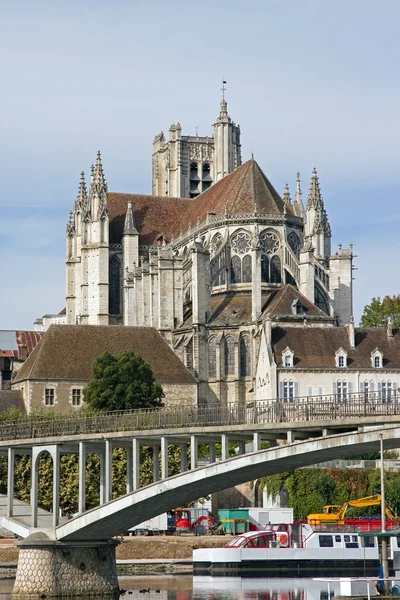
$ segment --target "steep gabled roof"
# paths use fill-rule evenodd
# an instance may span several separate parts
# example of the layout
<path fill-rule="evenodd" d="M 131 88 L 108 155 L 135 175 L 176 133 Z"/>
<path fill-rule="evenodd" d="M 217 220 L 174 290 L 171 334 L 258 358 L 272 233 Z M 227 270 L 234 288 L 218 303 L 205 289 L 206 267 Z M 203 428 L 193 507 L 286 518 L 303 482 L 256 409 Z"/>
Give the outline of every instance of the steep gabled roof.
<path fill-rule="evenodd" d="M 173 236 L 179 235 L 180 229 L 180 222 L 189 204 L 194 201 L 188 199 L 164 197 L 145 195 L 118 193 L 108 193 L 108 205 L 110 225 L 110 243 L 120 243 L 123 234 L 125 219 L 129 201 L 132 205 L 135 226 L 140 236 L 140 243 L 144 245 L 156 245 L 157 240 L 161 235 L 169 242 Z"/>
<path fill-rule="evenodd" d="M 293 304 L 296 300 L 300 301 L 302 308 L 301 312 L 297 316 L 301 318 L 316 317 L 321 317 L 332 320 L 330 319 L 332 318 L 321 310 L 302 294 L 292 284 L 286 284 L 278 289 L 277 291 L 272 293 L 263 308 L 263 312 L 268 314 L 272 317 L 284 317 L 288 316 L 292 317 L 296 316 L 292 309 Z"/>
<path fill-rule="evenodd" d="M 131 349 L 139 353 L 151 366 L 156 380 L 161 383 L 182 384 L 195 384 L 195 379 L 174 353 L 167 343 L 155 329 L 150 327 L 130 327 L 86 325 L 51 325 L 38 345 L 22 366 L 13 380 L 13 384 L 29 379 L 49 380 L 90 381 L 93 377 L 92 366 L 95 359 L 104 352 L 108 351 L 113 354 L 117 354 L 123 350 Z"/>
<path fill-rule="evenodd" d="M 265 175 L 255 160 L 251 159 L 208 189 L 208 190 L 197 197 L 191 204 L 184 217 L 184 231 L 190 223 L 196 225 L 198 218 L 201 222 L 207 218 L 207 212 L 212 212 L 223 215 L 225 211 L 230 215 L 249 214 L 256 212 L 260 214 L 284 214 L 285 203 Z M 294 214 L 292 206 L 286 205 L 286 212 Z"/>
<path fill-rule="evenodd" d="M 292 205 L 284 202 L 254 159 L 251 159 L 194 199 L 177 198 L 130 194 L 114 193 L 108 193 L 108 207 L 110 219 L 110 242 L 120 243 L 123 232 L 125 218 L 129 201 L 132 205 L 134 222 L 140 236 L 140 244 L 156 245 L 158 237 L 162 235 L 167 241 L 179 235 L 181 230 L 186 231 L 198 223 L 206 220 L 208 213 L 236 215 L 256 213 L 260 214 L 283 215 L 285 211 L 290 214 L 294 215 L 294 209 Z"/>

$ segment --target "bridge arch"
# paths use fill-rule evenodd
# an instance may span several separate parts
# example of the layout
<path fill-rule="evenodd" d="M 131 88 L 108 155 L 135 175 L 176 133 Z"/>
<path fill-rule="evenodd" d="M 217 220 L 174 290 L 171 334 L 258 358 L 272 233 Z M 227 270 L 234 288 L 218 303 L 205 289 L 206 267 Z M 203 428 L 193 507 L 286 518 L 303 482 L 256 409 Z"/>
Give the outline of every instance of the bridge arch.
<path fill-rule="evenodd" d="M 341 434 L 303 441 L 246 454 L 177 475 L 142 488 L 83 514 L 58 527 L 56 531 L 57 540 L 102 540 L 113 537 L 146 520 L 177 506 L 232 486 L 272 474 L 335 459 L 343 458 L 356 454 L 376 451 L 379 447 L 380 435 L 384 438 L 384 449 L 400 448 L 400 427 L 377 429 L 355 433 Z"/>
<path fill-rule="evenodd" d="M 35 446 L 32 448 L 31 469 L 31 478 L 32 482 L 31 491 L 32 521 L 32 527 L 35 528 L 38 524 L 38 509 L 39 467 L 39 460 L 42 454 L 48 454 L 52 457 L 53 467 L 53 501 L 52 505 L 53 519 L 53 526 L 56 527 L 59 523 L 59 499 L 60 477 L 60 450 L 58 445 L 51 446 Z"/>

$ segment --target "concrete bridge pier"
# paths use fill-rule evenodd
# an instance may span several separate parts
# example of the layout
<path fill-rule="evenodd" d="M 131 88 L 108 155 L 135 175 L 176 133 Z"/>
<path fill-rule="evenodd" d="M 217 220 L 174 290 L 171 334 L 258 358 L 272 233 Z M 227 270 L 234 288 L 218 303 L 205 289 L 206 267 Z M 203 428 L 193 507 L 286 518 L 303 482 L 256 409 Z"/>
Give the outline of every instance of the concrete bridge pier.
<path fill-rule="evenodd" d="M 43 533 L 36 533 L 17 543 L 19 550 L 19 558 L 15 584 L 13 590 L 13 598 L 62 598 L 78 596 L 94 596 L 114 598 L 119 598 L 119 589 L 116 566 L 115 554 L 116 540 L 68 542 L 60 542 L 49 538 Z"/>

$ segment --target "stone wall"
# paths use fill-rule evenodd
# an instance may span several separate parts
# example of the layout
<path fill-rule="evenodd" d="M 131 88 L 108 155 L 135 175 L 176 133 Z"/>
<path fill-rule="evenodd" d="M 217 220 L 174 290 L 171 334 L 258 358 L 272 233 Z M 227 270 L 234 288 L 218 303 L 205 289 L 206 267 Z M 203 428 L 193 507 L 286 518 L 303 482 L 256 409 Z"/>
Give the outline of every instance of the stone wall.
<path fill-rule="evenodd" d="M 44 534 L 40 533 L 18 543 L 20 548 L 17 574 L 12 597 L 43 597 L 103 596 L 117 597 L 119 589 L 116 569 L 115 554 L 116 541 L 112 540 L 102 542 L 62 543 L 50 540 Z"/>
<path fill-rule="evenodd" d="M 22 382 L 13 386 L 13 389 L 18 389 L 22 391 L 25 404 L 27 411 L 53 409 L 65 412 L 69 410 L 79 408 L 72 405 L 72 389 L 82 389 L 82 402 L 83 400 L 83 389 L 87 385 L 88 381 L 78 381 L 74 382 L 62 381 L 31 381 L 29 382 Z M 162 384 L 165 395 L 164 402 L 167 407 L 172 406 L 180 406 L 184 405 L 191 406 L 197 406 L 197 384 Z M 55 392 L 54 406 L 45 406 L 45 388 L 54 388 Z"/>

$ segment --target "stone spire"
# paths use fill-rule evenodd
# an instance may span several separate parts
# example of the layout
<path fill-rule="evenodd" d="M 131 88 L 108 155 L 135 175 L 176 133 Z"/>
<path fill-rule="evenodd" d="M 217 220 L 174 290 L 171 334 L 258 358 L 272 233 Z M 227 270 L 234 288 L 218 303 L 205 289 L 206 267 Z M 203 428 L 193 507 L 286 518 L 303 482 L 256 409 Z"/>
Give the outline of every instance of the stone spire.
<path fill-rule="evenodd" d="M 286 205 L 287 204 L 291 204 L 291 197 L 288 183 L 286 183 L 285 188 L 283 195 L 283 199 Z"/>
<path fill-rule="evenodd" d="M 322 210 L 324 209 L 322 196 L 321 195 L 319 181 L 316 168 L 314 167 L 312 175 L 309 193 L 307 203 L 307 210 L 313 208 L 317 210 Z"/>
<path fill-rule="evenodd" d="M 311 240 L 316 256 L 320 258 L 326 258 L 330 256 L 331 246 L 330 242 L 331 234 L 331 230 L 324 205 L 324 201 L 321 193 L 319 181 L 315 166 L 312 173 L 310 188 L 307 203 L 307 214 L 305 226 L 305 237 Z"/>
<path fill-rule="evenodd" d="M 127 211 L 125 219 L 123 235 L 138 235 L 138 231 L 135 227 L 133 215 L 132 205 L 130 201 L 128 204 Z"/>
<path fill-rule="evenodd" d="M 97 154 L 96 164 L 94 168 L 92 166 L 93 181 L 92 179 L 91 189 L 94 188 L 94 191 L 99 194 L 107 193 L 107 186 L 106 181 L 104 175 L 100 150 Z"/>
<path fill-rule="evenodd" d="M 300 181 L 300 174 L 301 173 L 297 172 L 296 177 L 296 191 L 295 198 L 293 204 L 294 209 L 296 216 L 303 218 L 304 222 L 306 221 L 306 213 L 303 202 Z"/>
<path fill-rule="evenodd" d="M 74 215 L 73 211 L 70 211 L 69 218 L 66 231 L 67 231 L 67 236 L 71 237 L 72 236 L 74 235 L 75 231 L 75 227 L 74 223 L 75 223 L 74 219 Z"/>
<path fill-rule="evenodd" d="M 82 212 L 86 207 L 88 199 L 87 191 L 86 187 L 84 171 L 82 171 L 81 174 L 80 182 L 79 186 L 78 193 L 75 203 L 75 210 L 78 212 Z"/>
<path fill-rule="evenodd" d="M 98 152 L 95 166 L 91 168 L 91 183 L 89 195 L 89 198 L 93 219 L 103 220 L 108 216 L 107 203 L 107 194 L 108 190 L 106 181 L 104 175 L 100 150 Z"/>

